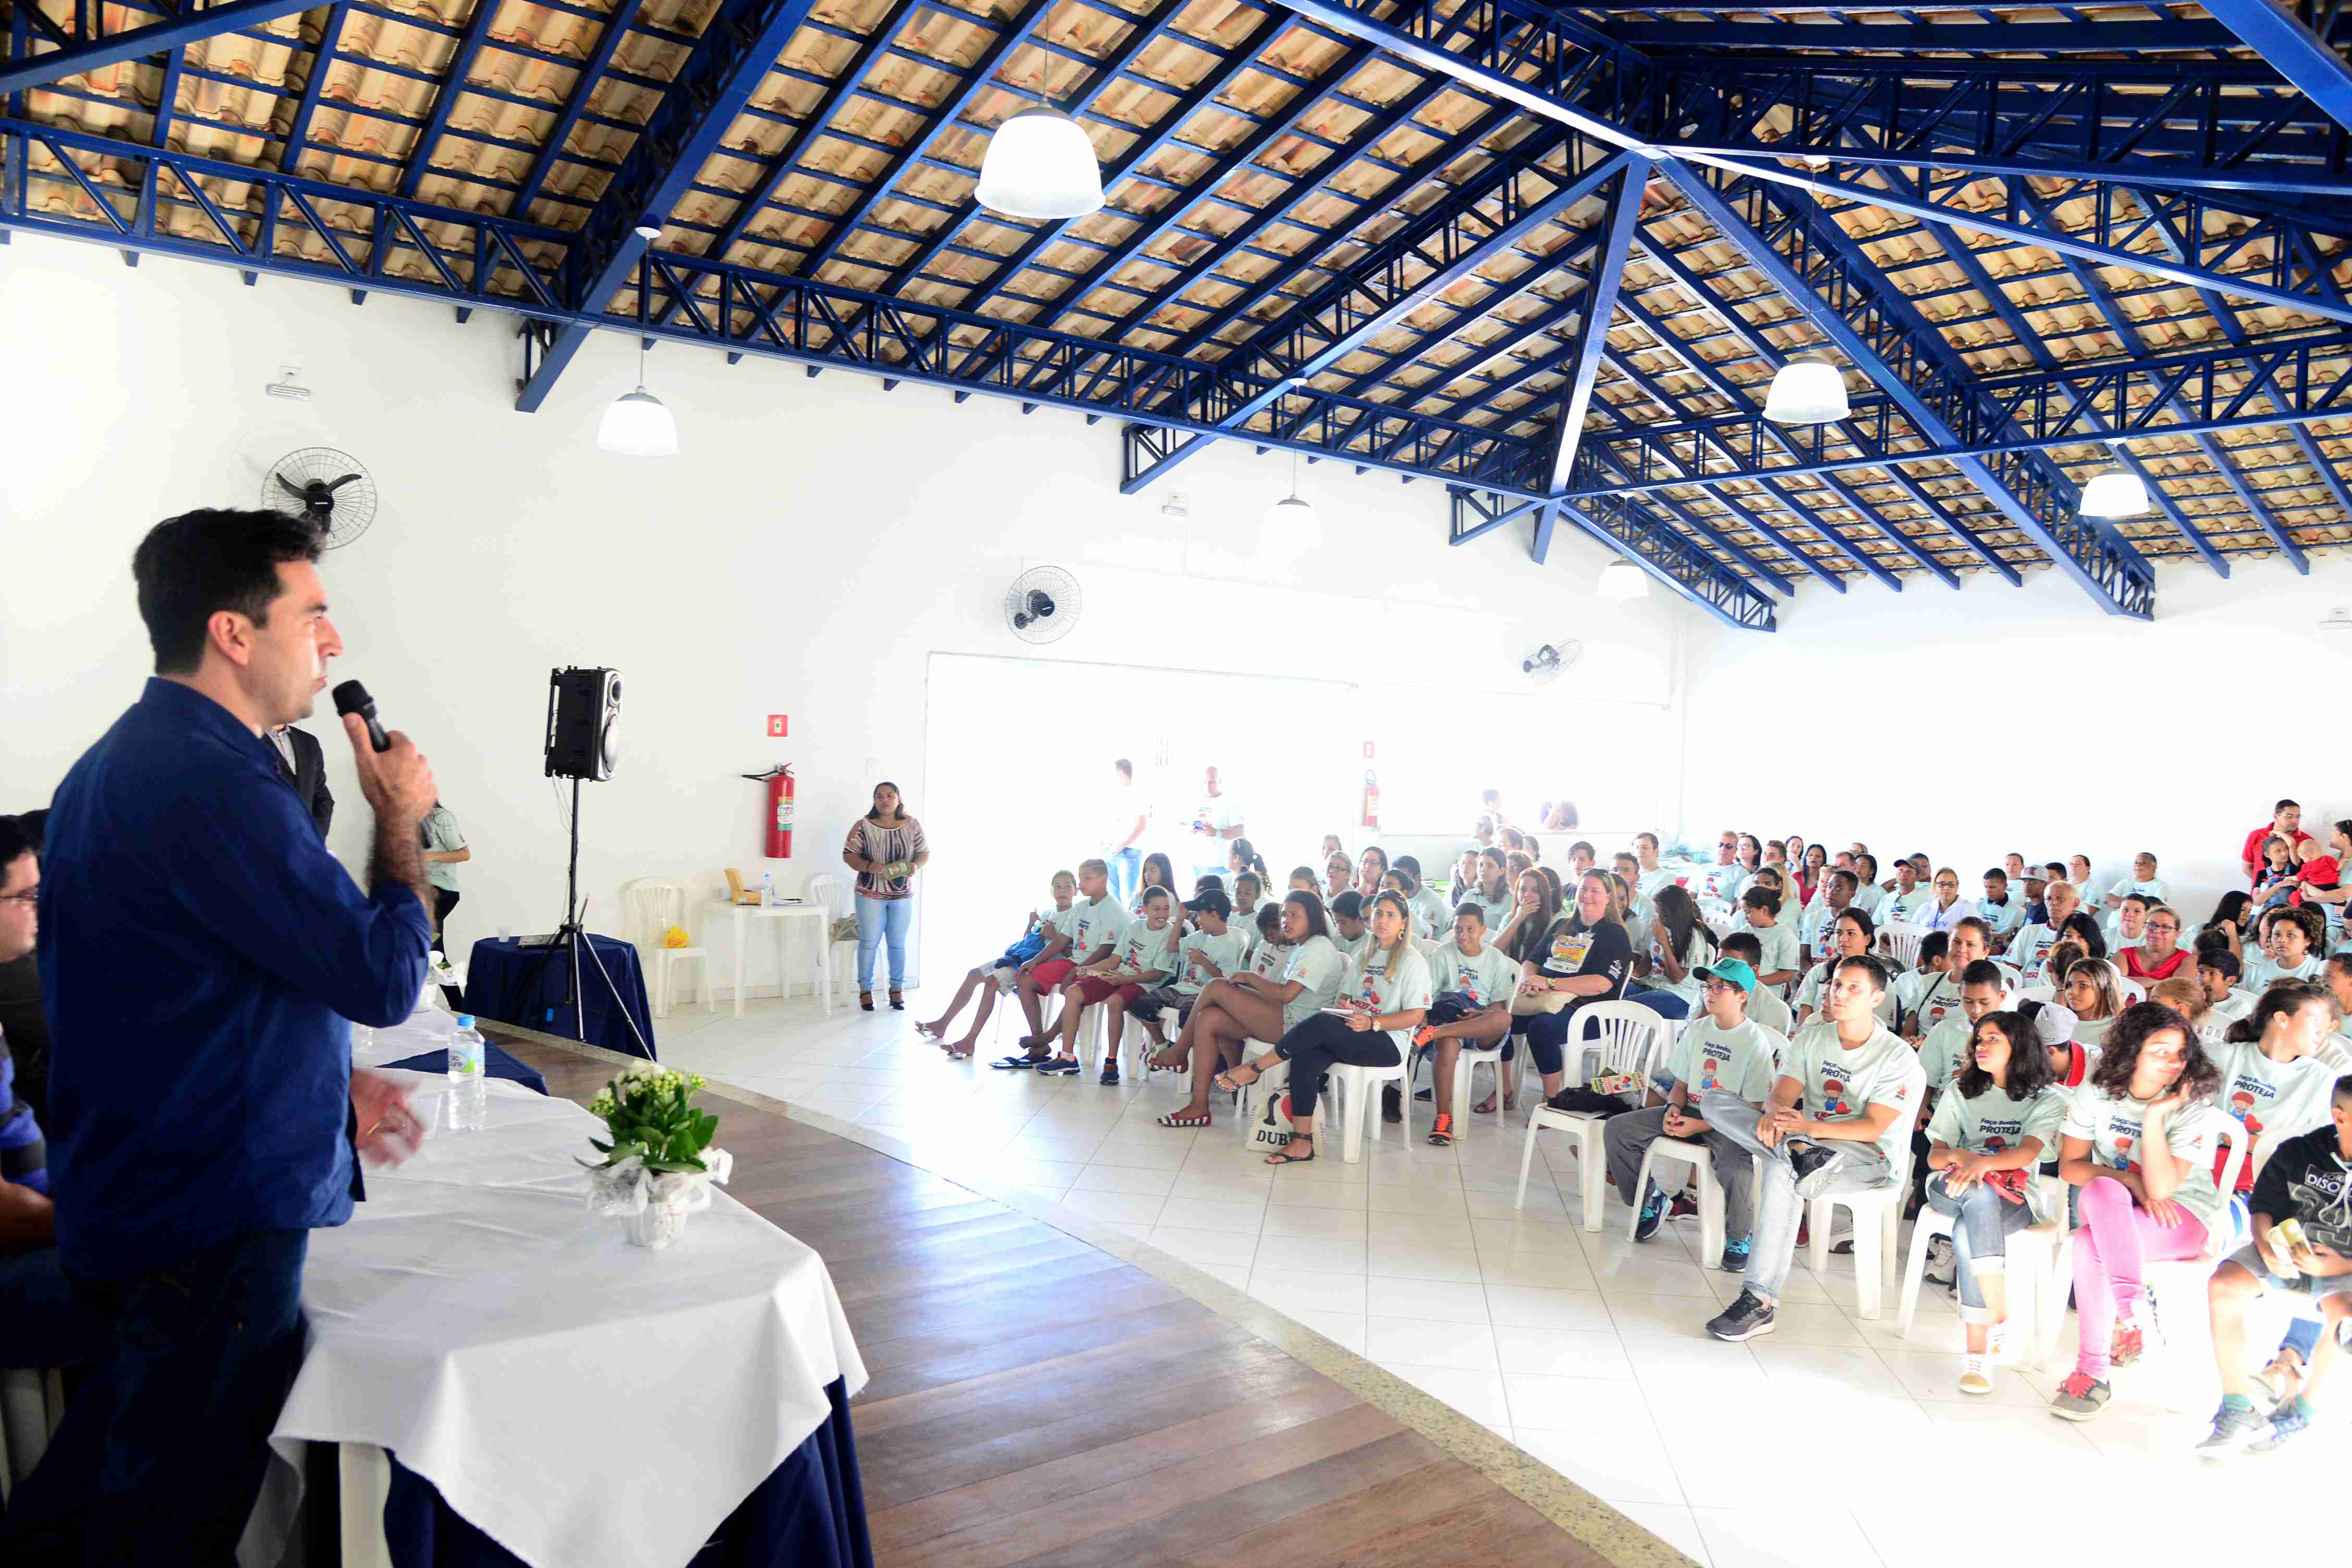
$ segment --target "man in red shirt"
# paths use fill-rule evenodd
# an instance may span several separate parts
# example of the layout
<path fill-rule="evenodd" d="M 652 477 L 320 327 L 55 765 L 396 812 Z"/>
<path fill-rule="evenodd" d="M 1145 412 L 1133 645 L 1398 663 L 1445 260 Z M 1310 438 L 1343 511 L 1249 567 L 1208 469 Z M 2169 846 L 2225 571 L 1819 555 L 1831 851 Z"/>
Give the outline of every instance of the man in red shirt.
<path fill-rule="evenodd" d="M 2283 799 L 2275 804 L 2273 820 L 2247 834 L 2242 851 L 2242 862 L 2251 887 L 2256 882 L 2263 863 L 2262 845 L 2265 838 L 2274 834 L 2287 840 L 2291 847 L 2312 837 L 2299 829 L 2301 805 L 2292 799 Z"/>

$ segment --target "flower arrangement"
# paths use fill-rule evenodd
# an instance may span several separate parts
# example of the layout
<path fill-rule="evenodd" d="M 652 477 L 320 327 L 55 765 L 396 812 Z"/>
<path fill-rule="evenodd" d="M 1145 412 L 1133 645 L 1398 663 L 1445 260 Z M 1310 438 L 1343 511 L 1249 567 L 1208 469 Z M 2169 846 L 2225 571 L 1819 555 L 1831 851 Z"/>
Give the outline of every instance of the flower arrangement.
<path fill-rule="evenodd" d="M 644 1061 L 623 1069 L 592 1100 L 588 1109 L 605 1122 L 612 1142 L 591 1139 L 591 1146 L 605 1156 L 601 1162 L 579 1161 L 590 1173 L 589 1207 L 596 1214 L 630 1218 L 632 1241 L 652 1249 L 667 1247 L 683 1232 L 687 1215 L 710 1205 L 712 1184 L 725 1184 L 731 1173 L 731 1155 L 709 1145 L 718 1127 L 718 1117 L 692 1107 L 688 1098 L 707 1082 L 700 1075 L 677 1072 Z"/>

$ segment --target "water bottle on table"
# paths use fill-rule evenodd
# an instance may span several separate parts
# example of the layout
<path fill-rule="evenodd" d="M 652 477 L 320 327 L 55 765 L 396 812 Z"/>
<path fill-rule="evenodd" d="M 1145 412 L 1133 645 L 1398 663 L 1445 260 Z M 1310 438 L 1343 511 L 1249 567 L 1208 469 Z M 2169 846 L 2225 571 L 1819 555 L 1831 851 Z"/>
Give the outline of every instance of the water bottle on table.
<path fill-rule="evenodd" d="M 761 903 L 761 907 L 772 907 L 777 903 L 772 872 L 762 872 Z"/>
<path fill-rule="evenodd" d="M 448 1043 L 448 1122 L 453 1130 L 478 1130 L 485 1124 L 488 1095 L 486 1075 L 487 1046 L 472 1015 L 459 1015 L 457 1019 L 457 1027 Z"/>

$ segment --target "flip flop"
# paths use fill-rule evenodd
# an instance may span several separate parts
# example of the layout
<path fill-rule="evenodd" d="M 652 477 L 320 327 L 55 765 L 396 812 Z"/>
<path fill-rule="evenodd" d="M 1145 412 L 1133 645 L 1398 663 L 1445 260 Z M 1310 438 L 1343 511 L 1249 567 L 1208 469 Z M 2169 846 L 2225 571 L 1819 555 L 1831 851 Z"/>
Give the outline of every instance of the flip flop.
<path fill-rule="evenodd" d="M 1204 1112 L 1196 1118 L 1175 1112 L 1162 1114 L 1157 1118 L 1157 1124 L 1165 1128 L 1182 1130 L 1204 1127 L 1211 1124 L 1211 1117 Z"/>

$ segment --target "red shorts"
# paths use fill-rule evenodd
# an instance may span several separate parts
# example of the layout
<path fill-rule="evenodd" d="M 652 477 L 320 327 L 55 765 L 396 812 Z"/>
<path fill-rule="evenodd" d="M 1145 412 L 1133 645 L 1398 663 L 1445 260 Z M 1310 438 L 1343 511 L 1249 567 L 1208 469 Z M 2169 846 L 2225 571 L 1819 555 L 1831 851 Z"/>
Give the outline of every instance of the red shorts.
<path fill-rule="evenodd" d="M 1038 991 L 1050 991 L 1067 978 L 1076 966 L 1073 960 L 1062 958 L 1037 964 L 1030 973 Z"/>
<path fill-rule="evenodd" d="M 1115 997 L 1121 1010 L 1142 994 L 1139 984 L 1119 983 L 1099 976 L 1089 976 L 1069 988 L 1065 996 L 1081 1005 L 1093 1005 Z"/>

